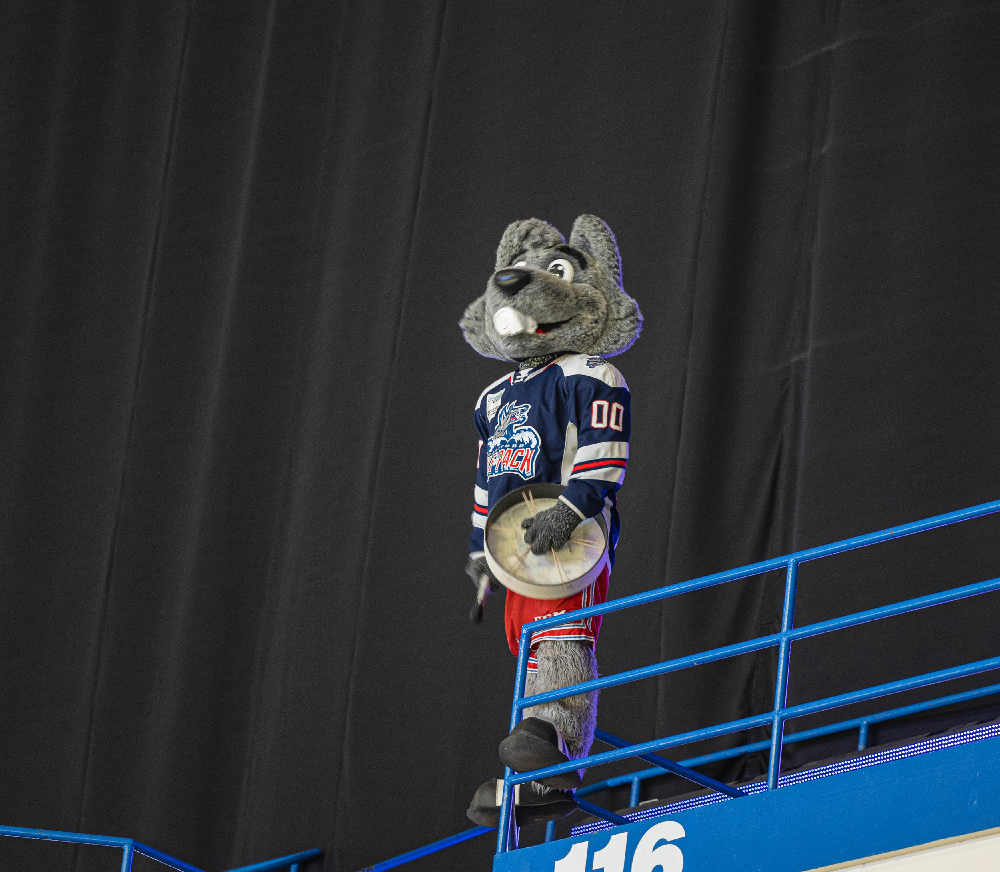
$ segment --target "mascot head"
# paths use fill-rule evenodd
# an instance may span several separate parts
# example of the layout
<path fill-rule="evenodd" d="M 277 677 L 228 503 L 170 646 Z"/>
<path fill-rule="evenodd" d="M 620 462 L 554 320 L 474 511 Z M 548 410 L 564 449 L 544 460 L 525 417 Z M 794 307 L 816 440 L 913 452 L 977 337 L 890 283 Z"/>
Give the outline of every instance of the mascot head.
<path fill-rule="evenodd" d="M 511 223 L 503 235 L 497 253 L 496 266 L 484 293 L 467 308 L 459 324 L 467 342 L 481 355 L 503 360 L 517 361 L 570 352 L 610 357 L 630 348 L 641 330 L 642 316 L 635 301 L 623 292 L 620 260 L 615 237 L 602 219 L 584 214 L 575 220 L 568 244 L 556 227 L 534 218 Z"/>

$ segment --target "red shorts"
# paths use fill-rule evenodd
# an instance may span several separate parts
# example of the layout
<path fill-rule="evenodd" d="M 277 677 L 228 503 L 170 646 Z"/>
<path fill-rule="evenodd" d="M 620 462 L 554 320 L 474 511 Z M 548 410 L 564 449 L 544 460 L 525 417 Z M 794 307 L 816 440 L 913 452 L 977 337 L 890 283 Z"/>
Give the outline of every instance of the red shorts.
<path fill-rule="evenodd" d="M 506 590 L 505 619 L 506 635 L 511 652 L 517 657 L 522 626 L 526 622 L 543 619 L 605 602 L 607 598 L 609 583 L 609 570 L 607 565 L 591 586 L 571 596 L 556 600 L 542 600 L 525 597 L 510 590 Z M 532 636 L 528 665 L 529 671 L 537 671 L 535 653 L 538 641 L 555 639 L 587 641 L 593 646 L 596 642 L 602 619 L 600 615 L 550 628 Z"/>

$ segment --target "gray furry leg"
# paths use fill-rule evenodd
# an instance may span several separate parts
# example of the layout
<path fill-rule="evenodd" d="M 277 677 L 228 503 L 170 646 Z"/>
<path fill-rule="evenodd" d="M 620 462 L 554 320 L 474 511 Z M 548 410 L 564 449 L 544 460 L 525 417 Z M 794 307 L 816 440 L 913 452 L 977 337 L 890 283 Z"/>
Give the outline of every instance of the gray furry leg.
<path fill-rule="evenodd" d="M 528 696 L 581 683 L 598 678 L 596 658 L 592 646 L 586 642 L 572 641 L 544 640 L 538 644 L 536 653 L 538 668 L 537 673 L 528 673 L 525 696 Z M 534 716 L 553 724 L 562 734 L 573 760 L 587 755 L 593 742 L 597 712 L 598 690 L 528 708 L 524 712 L 525 717 Z"/>

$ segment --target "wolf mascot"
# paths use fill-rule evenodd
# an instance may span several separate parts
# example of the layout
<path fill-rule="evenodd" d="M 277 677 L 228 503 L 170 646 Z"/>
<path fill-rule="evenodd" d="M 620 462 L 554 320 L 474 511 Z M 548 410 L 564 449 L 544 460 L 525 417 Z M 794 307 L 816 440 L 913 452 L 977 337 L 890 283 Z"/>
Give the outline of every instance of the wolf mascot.
<path fill-rule="evenodd" d="M 469 306 L 459 323 L 467 342 L 483 356 L 517 363 L 518 368 L 486 388 L 479 397 L 474 418 L 481 442 L 467 573 L 479 588 L 479 604 L 488 590 L 499 587 L 484 558 L 483 532 L 488 511 L 503 495 L 529 482 L 555 482 L 566 486 L 555 506 L 524 522 L 525 540 L 536 555 L 563 548 L 579 522 L 603 513 L 609 532 L 609 565 L 596 581 L 577 595 L 557 600 L 537 600 L 506 591 L 505 624 L 510 651 L 517 655 L 522 623 L 604 602 L 619 528 L 615 499 L 627 466 L 630 425 L 629 389 L 618 370 L 604 360 L 629 348 L 640 333 L 642 318 L 635 301 L 623 292 L 619 253 L 612 231 L 597 217 L 583 214 L 575 221 L 568 244 L 556 228 L 536 218 L 514 222 L 505 230 L 498 249 L 495 270 L 484 293 Z M 524 718 L 499 747 L 502 762 L 517 772 L 526 772 L 586 756 L 593 741 L 598 693 L 592 692 L 529 708 Z M 597 678 L 594 649 L 601 621 L 597 617 L 553 628 L 533 636 L 525 694 L 529 696 Z M 558 819 L 577 808 L 572 792 L 582 782 L 579 772 L 521 785 L 514 798 L 518 823 Z M 497 826 L 501 783 L 492 778 L 477 790 L 467 814 L 476 824 Z"/>

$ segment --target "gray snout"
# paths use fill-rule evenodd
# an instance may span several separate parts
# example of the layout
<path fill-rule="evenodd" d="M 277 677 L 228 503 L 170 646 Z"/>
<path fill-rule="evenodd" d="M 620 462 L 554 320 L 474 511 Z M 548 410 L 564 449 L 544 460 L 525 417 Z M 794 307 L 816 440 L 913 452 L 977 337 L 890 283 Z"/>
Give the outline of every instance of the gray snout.
<path fill-rule="evenodd" d="M 494 284 L 503 293 L 513 296 L 531 280 L 531 272 L 520 268 L 511 268 L 497 271 L 493 277 Z"/>

